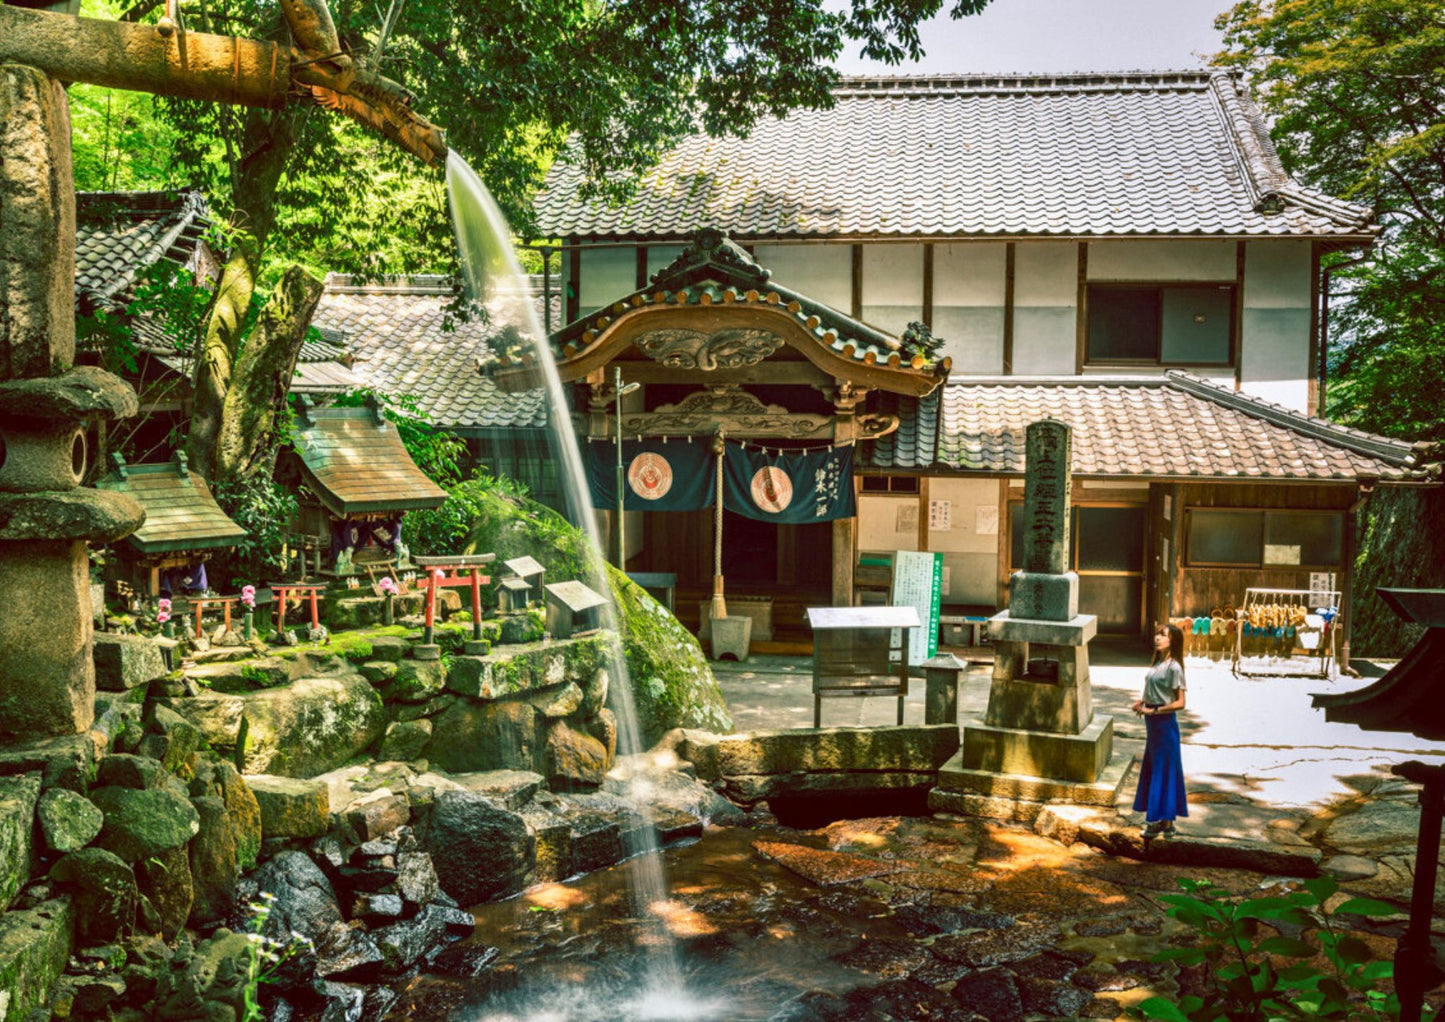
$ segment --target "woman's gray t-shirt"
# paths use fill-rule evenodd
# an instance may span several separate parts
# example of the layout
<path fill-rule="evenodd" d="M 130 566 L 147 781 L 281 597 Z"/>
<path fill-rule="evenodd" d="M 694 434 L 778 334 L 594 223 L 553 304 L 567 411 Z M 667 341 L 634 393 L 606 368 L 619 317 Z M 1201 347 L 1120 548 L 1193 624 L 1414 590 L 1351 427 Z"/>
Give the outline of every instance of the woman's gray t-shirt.
<path fill-rule="evenodd" d="M 1166 705 L 1176 700 L 1175 691 L 1186 688 L 1183 670 L 1179 663 L 1171 658 L 1162 661 L 1150 667 L 1146 677 L 1143 695 L 1144 704 L 1157 706 Z"/>

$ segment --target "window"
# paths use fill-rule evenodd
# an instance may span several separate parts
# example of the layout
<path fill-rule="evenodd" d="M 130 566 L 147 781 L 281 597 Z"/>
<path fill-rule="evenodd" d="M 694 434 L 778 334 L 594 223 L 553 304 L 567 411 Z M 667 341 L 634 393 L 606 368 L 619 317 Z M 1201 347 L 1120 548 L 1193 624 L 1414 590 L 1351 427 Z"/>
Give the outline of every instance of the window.
<path fill-rule="evenodd" d="M 1145 576 L 1145 541 L 1147 533 L 1147 510 L 1144 505 L 1110 505 L 1076 505 L 1072 510 L 1068 567 L 1079 574 L 1079 606 L 1083 613 L 1097 615 L 1100 632 L 1136 635 L 1142 625 Z M 1010 563 L 1013 570 L 1022 568 L 1025 518 L 1020 503 L 1010 503 Z"/>
<path fill-rule="evenodd" d="M 1343 549 L 1343 516 L 1335 512 L 1226 510 L 1190 509 L 1187 520 L 1187 563 L 1193 566 L 1244 567 L 1300 567 L 1339 568 Z"/>
<path fill-rule="evenodd" d="M 918 494 L 920 490 L 919 476 L 862 476 L 861 492 L 873 494 L 889 493 L 898 494 Z"/>
<path fill-rule="evenodd" d="M 1087 360 L 1091 363 L 1142 363 L 1204 365 L 1229 365 L 1233 359 L 1235 288 L 1231 285 L 1199 285 L 1097 284 L 1088 286 L 1086 298 L 1087 312 Z"/>

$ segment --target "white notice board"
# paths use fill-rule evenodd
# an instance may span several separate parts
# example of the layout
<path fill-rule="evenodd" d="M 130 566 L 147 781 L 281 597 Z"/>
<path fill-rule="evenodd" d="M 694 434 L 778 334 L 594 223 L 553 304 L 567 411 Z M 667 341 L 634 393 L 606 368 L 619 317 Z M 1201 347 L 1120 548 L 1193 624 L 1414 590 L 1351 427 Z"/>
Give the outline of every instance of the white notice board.
<path fill-rule="evenodd" d="M 937 647 L 943 574 L 943 553 L 898 551 L 894 555 L 894 568 L 891 603 L 896 606 L 910 606 L 916 609 L 922 627 L 911 631 L 908 652 L 908 664 L 915 667 L 936 654 Z"/>

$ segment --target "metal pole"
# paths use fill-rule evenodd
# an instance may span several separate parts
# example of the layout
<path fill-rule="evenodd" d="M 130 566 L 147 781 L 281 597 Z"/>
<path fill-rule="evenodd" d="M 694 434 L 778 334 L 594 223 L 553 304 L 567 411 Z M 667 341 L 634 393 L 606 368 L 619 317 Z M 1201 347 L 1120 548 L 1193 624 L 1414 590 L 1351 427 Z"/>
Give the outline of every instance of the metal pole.
<path fill-rule="evenodd" d="M 622 420 L 622 375 L 620 366 L 614 366 L 615 416 L 614 425 L 616 444 L 616 481 L 617 517 L 616 536 L 617 566 L 619 570 L 625 571 L 624 532 L 623 518 L 624 510 L 624 473 L 621 424 Z"/>
<path fill-rule="evenodd" d="M 1442 819 L 1442 803 L 1445 799 L 1445 769 L 1411 761 L 1393 768 L 1392 773 L 1423 785 L 1420 797 L 1421 811 L 1410 915 L 1406 932 L 1397 945 L 1395 957 L 1395 984 L 1401 1007 L 1400 1022 L 1420 1022 L 1425 991 L 1438 982 L 1438 974 L 1432 968 L 1431 928 Z"/>

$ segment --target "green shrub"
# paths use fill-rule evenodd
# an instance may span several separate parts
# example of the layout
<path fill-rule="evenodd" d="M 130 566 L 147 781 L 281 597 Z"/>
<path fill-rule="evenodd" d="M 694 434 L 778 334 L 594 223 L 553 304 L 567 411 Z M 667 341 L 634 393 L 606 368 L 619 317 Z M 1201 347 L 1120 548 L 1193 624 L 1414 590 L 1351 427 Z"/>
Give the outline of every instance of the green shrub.
<path fill-rule="evenodd" d="M 1185 894 L 1162 896 L 1170 916 L 1194 930 L 1197 941 L 1191 946 L 1165 950 L 1154 959 L 1204 967 L 1206 994 L 1180 997 L 1178 1005 L 1163 997 L 1148 997 L 1136 1009 L 1143 1017 L 1181 1022 L 1268 1022 L 1297 1019 L 1377 1020 L 1399 1018 L 1400 1004 L 1394 992 L 1381 988 L 1393 978 L 1393 962 L 1374 959 L 1367 943 L 1340 927 L 1338 917 L 1346 915 L 1369 917 L 1395 914 L 1400 910 L 1385 902 L 1363 898 L 1348 899 L 1329 912 L 1325 905 L 1340 889 L 1332 877 L 1303 881 L 1303 889 L 1280 896 L 1237 898 L 1205 881 L 1178 880 Z M 1301 932 L 1301 937 L 1285 936 L 1262 924 L 1280 924 L 1280 929 Z M 1326 972 L 1307 961 L 1322 955 L 1331 967 Z M 1275 959 L 1292 959 L 1295 964 L 1279 967 Z M 1422 1018 L 1435 1018 L 1428 1009 Z"/>

